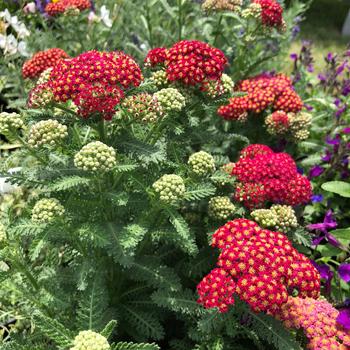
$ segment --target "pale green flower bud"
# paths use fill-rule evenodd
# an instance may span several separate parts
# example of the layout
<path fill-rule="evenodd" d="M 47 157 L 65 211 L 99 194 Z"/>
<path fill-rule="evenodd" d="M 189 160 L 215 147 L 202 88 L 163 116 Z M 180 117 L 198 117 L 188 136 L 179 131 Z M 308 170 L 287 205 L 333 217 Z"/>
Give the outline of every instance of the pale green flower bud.
<path fill-rule="evenodd" d="M 85 171 L 97 172 L 101 172 L 108 171 L 114 168 L 117 163 L 115 150 L 111 147 L 110 147 L 99 141 L 95 141 L 90 143 L 86 145 L 75 155 L 74 159 L 74 163 L 76 167 Z"/>
<path fill-rule="evenodd" d="M 229 197 L 223 196 L 218 196 L 210 199 L 208 206 L 208 214 L 212 217 L 219 220 L 226 220 L 230 218 L 234 213 L 236 209 L 234 205 L 231 201 Z"/>
<path fill-rule="evenodd" d="M 57 199 L 51 198 L 46 198 L 39 200 L 34 206 L 32 212 L 32 221 L 36 223 L 47 223 L 51 222 L 57 218 L 63 216 L 65 211 L 64 207 L 63 207 Z"/>
<path fill-rule="evenodd" d="M 174 174 L 165 174 L 152 185 L 153 189 L 157 192 L 161 201 L 165 203 L 171 204 L 175 204 L 179 201 L 184 197 L 186 191 L 183 179 L 179 176 Z"/>
<path fill-rule="evenodd" d="M 161 88 L 167 86 L 169 83 L 166 72 L 164 70 L 161 70 L 153 72 L 150 78 L 150 80 L 156 87 Z"/>
<path fill-rule="evenodd" d="M 78 335 L 75 337 L 73 345 L 75 345 L 69 350 L 109 350 L 110 346 L 106 338 L 100 334 L 89 330 L 87 331 L 80 331 Z"/>
<path fill-rule="evenodd" d="M 195 153 L 190 156 L 188 162 L 188 164 L 193 172 L 198 175 L 201 176 L 205 176 L 210 174 L 214 172 L 215 170 L 215 163 L 214 159 L 209 153 L 202 151 Z"/>
<path fill-rule="evenodd" d="M 12 131 L 24 128 L 24 123 L 19 114 L 15 113 L 0 112 L 0 133 L 2 134 L 6 134 Z"/>
<path fill-rule="evenodd" d="M 162 89 L 154 94 L 157 100 L 160 104 L 165 112 L 177 111 L 181 111 L 183 107 L 184 107 L 186 103 L 185 98 L 177 89 L 171 88 L 164 88 L 166 89 Z"/>
<path fill-rule="evenodd" d="M 255 221 L 260 225 L 263 227 L 268 228 L 274 228 L 277 224 L 278 218 L 275 212 L 269 209 L 258 209 L 251 212 L 251 215 L 254 220 Z"/>
<path fill-rule="evenodd" d="M 298 225 L 297 217 L 296 217 L 294 209 L 290 206 L 286 205 L 276 205 L 272 205 L 272 206 L 270 210 L 276 214 L 278 220 L 275 226 L 275 230 L 282 232 L 287 232 L 294 228 L 296 228 Z"/>
<path fill-rule="evenodd" d="M 53 69 L 51 66 L 50 68 L 48 68 L 41 73 L 37 81 L 36 85 L 38 85 L 43 84 L 48 82 L 50 78 L 50 75 Z"/>
<path fill-rule="evenodd" d="M 28 144 L 33 147 L 37 148 L 44 145 L 54 147 L 61 143 L 68 135 L 67 126 L 61 124 L 56 120 L 43 120 L 33 125 L 30 130 L 28 138 Z"/>

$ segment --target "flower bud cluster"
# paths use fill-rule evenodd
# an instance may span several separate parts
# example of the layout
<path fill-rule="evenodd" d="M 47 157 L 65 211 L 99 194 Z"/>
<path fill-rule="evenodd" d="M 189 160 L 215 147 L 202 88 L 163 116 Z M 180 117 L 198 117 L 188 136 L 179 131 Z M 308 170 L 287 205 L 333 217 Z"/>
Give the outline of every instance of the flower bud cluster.
<path fill-rule="evenodd" d="M 275 317 L 282 321 L 287 328 L 302 329 L 309 342 L 306 349 L 315 350 L 323 350 L 327 349 L 342 350 L 350 349 L 350 331 L 340 327 L 337 323 L 337 318 L 340 312 L 332 306 L 327 300 L 295 297 L 289 297 L 287 302 L 283 305 Z"/>
<path fill-rule="evenodd" d="M 98 350 L 109 350 L 110 346 L 106 338 L 100 334 L 92 331 L 90 330 L 86 330 L 88 331 L 80 331 L 78 335 L 75 338 L 73 344 L 74 346 L 69 350 L 91 350 L 89 349 Z"/>
<path fill-rule="evenodd" d="M 99 141 L 94 141 L 96 142 L 91 142 L 83 147 L 74 157 L 74 163 L 76 167 L 85 171 L 98 172 L 103 172 L 112 170 L 116 166 L 117 162 L 116 157 L 116 153 L 114 149 Z"/>
<path fill-rule="evenodd" d="M 173 88 L 164 88 L 154 94 L 154 96 L 157 100 L 165 112 L 169 112 L 176 111 L 178 112 L 182 110 L 186 103 L 185 98 L 177 89 Z"/>
<path fill-rule="evenodd" d="M 252 212 L 251 211 L 251 215 L 257 223 L 259 223 L 262 227 L 271 228 L 277 231 L 285 233 L 298 226 L 298 224 L 294 209 L 290 206 L 286 205 L 281 205 L 277 204 L 272 206 L 270 209 L 258 209 Z"/>
<path fill-rule="evenodd" d="M 29 108 L 42 108 L 46 107 L 51 104 L 54 100 L 54 96 L 52 91 L 48 85 L 44 83 L 42 84 L 36 85 L 29 93 L 27 104 Z"/>
<path fill-rule="evenodd" d="M 42 223 L 47 223 L 51 222 L 57 218 L 63 216 L 65 211 L 64 207 L 63 207 L 57 199 L 51 198 L 46 198 L 39 200 L 34 206 L 32 212 L 32 221 L 39 224 Z"/>
<path fill-rule="evenodd" d="M 157 192 L 161 201 L 168 204 L 175 204 L 180 201 L 184 197 L 186 190 L 185 185 L 183 180 L 180 176 L 173 174 L 165 174 L 152 185 L 153 189 Z"/>
<path fill-rule="evenodd" d="M 3 134 L 9 133 L 11 131 L 20 129 L 24 127 L 24 123 L 20 115 L 16 113 L 12 113 L 2 112 L 0 114 L 0 133 Z"/>
<path fill-rule="evenodd" d="M 169 81 L 168 81 L 166 72 L 163 70 L 159 70 L 157 71 L 156 71 L 151 74 L 150 81 L 158 88 L 162 88 L 168 85 Z"/>
<path fill-rule="evenodd" d="M 234 213 L 236 209 L 234 205 L 231 201 L 229 197 L 223 196 L 218 196 L 210 199 L 208 206 L 208 214 L 213 218 L 219 220 L 226 220 L 230 218 Z"/>
<path fill-rule="evenodd" d="M 318 298 L 320 294 L 320 276 L 317 270 L 307 258 L 296 250 L 286 236 L 280 233 L 260 228 L 255 222 L 245 219 L 237 219 L 228 222 L 214 233 L 212 239 L 212 246 L 219 248 L 221 252 L 217 262 L 218 269 L 215 269 L 201 281 L 197 287 L 199 298 L 198 302 L 209 308 L 217 307 L 222 312 L 227 311 L 229 305 L 234 303 L 233 295 L 237 294 L 240 299 L 244 301 L 256 312 L 266 312 L 273 315 L 278 314 L 283 304 L 287 302 L 289 292 L 297 291 L 299 296 L 303 298 L 307 297 Z"/>
<path fill-rule="evenodd" d="M 62 142 L 68 135 L 67 126 L 61 124 L 56 120 L 44 120 L 37 123 L 32 126 L 29 133 L 28 140 L 28 144 L 32 147 L 37 148 L 44 145 L 49 146 L 56 146 Z"/>
<path fill-rule="evenodd" d="M 202 5 L 202 9 L 205 11 L 239 11 L 239 10 L 243 3 L 243 0 L 205 0 Z"/>
<path fill-rule="evenodd" d="M 233 80 L 226 74 L 222 74 L 221 78 L 218 80 L 210 80 L 206 82 L 203 83 L 203 85 L 202 90 L 206 92 L 206 94 L 212 98 L 216 98 L 221 96 L 223 95 L 227 95 L 233 92 L 234 84 Z"/>
<path fill-rule="evenodd" d="M 142 93 L 130 96 L 125 99 L 122 103 L 122 107 L 124 107 L 134 120 L 143 122 L 144 123 L 152 123 L 160 119 L 163 114 L 163 110 L 156 97 L 150 94 L 146 93 Z"/>
<path fill-rule="evenodd" d="M 213 173 L 215 170 L 215 162 L 213 157 L 209 153 L 202 151 L 200 151 L 193 154 L 189 157 L 188 164 L 191 168 L 192 172 L 199 176 L 206 176 Z"/>

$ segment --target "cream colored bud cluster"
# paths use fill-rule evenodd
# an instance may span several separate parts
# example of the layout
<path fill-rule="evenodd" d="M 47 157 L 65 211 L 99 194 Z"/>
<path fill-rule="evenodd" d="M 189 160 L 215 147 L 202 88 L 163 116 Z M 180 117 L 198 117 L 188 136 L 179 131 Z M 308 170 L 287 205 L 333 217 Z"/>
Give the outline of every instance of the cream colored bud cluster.
<path fill-rule="evenodd" d="M 173 88 L 164 88 L 154 94 L 155 97 L 165 112 L 177 111 L 178 112 L 182 110 L 186 103 L 185 98 L 177 89 Z"/>
<path fill-rule="evenodd" d="M 213 157 L 209 153 L 202 151 L 200 151 L 193 154 L 189 157 L 188 164 L 191 168 L 192 172 L 199 176 L 205 176 L 211 174 L 215 171 L 215 162 Z"/>
<path fill-rule="evenodd" d="M 28 138 L 28 144 L 32 147 L 37 148 L 43 146 L 49 146 L 53 147 L 58 145 L 68 136 L 67 127 L 66 125 L 61 124 L 56 120 L 43 120 L 33 125 L 30 130 Z"/>
<path fill-rule="evenodd" d="M 230 218 L 234 213 L 236 208 L 232 202 L 231 201 L 229 197 L 225 196 L 218 196 L 210 199 L 208 206 L 208 212 L 209 216 L 218 220 L 226 220 Z"/>
<path fill-rule="evenodd" d="M 185 185 L 183 180 L 180 176 L 173 174 L 166 174 L 156 181 L 152 186 L 156 193 L 158 194 L 161 201 L 168 204 L 175 204 L 180 201 L 184 197 L 186 190 Z"/>
<path fill-rule="evenodd" d="M 290 125 L 290 129 L 294 139 L 297 141 L 302 141 L 308 138 L 309 136 L 309 128 L 311 125 L 312 117 L 309 113 L 303 112 L 299 112 L 301 113 L 294 114 L 290 113 L 291 118 Z"/>
<path fill-rule="evenodd" d="M 283 232 L 287 232 L 298 226 L 298 224 L 294 209 L 290 206 L 286 205 L 276 205 L 272 205 L 271 209 L 257 209 L 250 213 L 253 219 L 263 227 L 268 228 L 272 228 L 277 231 Z"/>
<path fill-rule="evenodd" d="M 88 330 L 86 331 L 80 331 L 78 335 L 75 338 L 73 344 L 74 346 L 69 349 L 71 350 L 109 350 L 110 346 L 107 339 L 105 337 L 98 333 Z"/>
<path fill-rule="evenodd" d="M 156 71 L 151 74 L 150 81 L 158 88 L 162 88 L 168 85 L 169 83 L 166 72 L 163 70 L 158 70 L 160 71 Z"/>
<path fill-rule="evenodd" d="M 239 11 L 243 3 L 243 0 L 205 0 L 202 5 L 202 9 L 205 11 Z"/>
<path fill-rule="evenodd" d="M 123 101 L 122 106 L 126 109 L 133 119 L 140 121 L 144 123 L 153 123 L 158 120 L 163 116 L 163 109 L 155 96 L 147 93 L 139 93 L 141 94 L 133 95 L 128 97 Z"/>
<path fill-rule="evenodd" d="M 226 74 L 222 74 L 221 79 L 216 81 L 209 81 L 207 85 L 205 90 L 208 95 L 212 98 L 216 98 L 220 96 L 232 93 L 234 87 L 234 83 L 232 79 Z"/>
<path fill-rule="evenodd" d="M 39 200 L 34 206 L 32 212 L 32 221 L 36 223 L 47 223 L 51 222 L 57 218 L 63 216 L 65 211 L 64 207 L 63 207 L 57 199 L 51 198 L 46 198 Z"/>
<path fill-rule="evenodd" d="M 50 75 L 53 69 L 51 66 L 50 68 L 48 68 L 41 73 L 36 83 L 36 85 L 38 85 L 43 84 L 48 82 L 50 78 Z"/>
<path fill-rule="evenodd" d="M 6 134 L 12 131 L 24 128 L 24 123 L 20 115 L 16 113 L 12 113 L 2 112 L 0 114 L 0 133 L 2 134 Z"/>
<path fill-rule="evenodd" d="M 241 12 L 241 14 L 243 18 L 247 18 L 252 17 L 250 18 L 260 19 L 261 14 L 262 10 L 261 5 L 256 3 L 251 3 L 248 7 Z"/>
<path fill-rule="evenodd" d="M 74 163 L 76 167 L 85 171 L 98 172 L 102 172 L 109 171 L 115 167 L 117 163 L 116 157 L 116 153 L 114 149 L 99 141 L 95 141 L 90 143 L 86 145 L 75 155 L 74 159 Z"/>
<path fill-rule="evenodd" d="M 39 84 L 41 85 L 37 85 L 30 91 L 28 100 L 27 104 L 29 108 L 42 108 L 47 106 L 54 101 L 54 96 L 52 90 L 46 85 L 48 84 Z"/>

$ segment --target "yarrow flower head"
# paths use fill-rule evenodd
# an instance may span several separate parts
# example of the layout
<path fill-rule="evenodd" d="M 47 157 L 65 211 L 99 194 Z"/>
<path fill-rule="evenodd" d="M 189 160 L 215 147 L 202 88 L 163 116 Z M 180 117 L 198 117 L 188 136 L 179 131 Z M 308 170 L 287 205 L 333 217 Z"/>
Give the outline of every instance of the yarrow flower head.
<path fill-rule="evenodd" d="M 256 4 L 260 5 L 261 9 L 261 18 L 262 24 L 268 27 L 279 27 L 283 26 L 284 21 L 283 20 L 283 9 L 281 5 L 275 0 L 253 0 L 253 3 Z"/>
<path fill-rule="evenodd" d="M 24 123 L 20 115 L 16 113 L 12 113 L 2 112 L 0 114 L 0 133 L 4 135 L 12 131 L 16 131 L 16 130 L 24 128 Z"/>
<path fill-rule="evenodd" d="M 205 176 L 210 174 L 214 172 L 215 170 L 215 162 L 213 157 L 209 153 L 202 151 L 200 151 L 193 154 L 189 157 L 188 164 L 191 168 L 192 172 L 199 176 Z"/>
<path fill-rule="evenodd" d="M 53 48 L 46 50 L 37 52 L 32 58 L 28 60 L 23 64 L 22 71 L 23 78 L 29 78 L 31 79 L 38 78 L 45 70 L 54 66 L 63 59 L 67 59 L 69 57 L 67 53 L 63 50 L 58 48 Z"/>
<path fill-rule="evenodd" d="M 291 112 L 295 113 L 301 111 L 303 104 L 302 100 L 294 90 L 290 79 L 286 76 L 282 74 L 272 75 L 262 74 L 255 77 L 242 81 L 236 85 L 236 91 L 248 93 L 244 96 L 231 98 L 228 105 L 221 106 L 218 110 L 218 114 L 225 119 L 232 120 L 238 120 L 248 113 L 259 114 L 268 109 L 272 109 L 276 111 L 282 111 L 287 113 Z"/>
<path fill-rule="evenodd" d="M 159 65 L 163 65 L 166 60 L 167 50 L 167 49 L 163 47 L 158 47 L 160 48 L 155 48 L 150 50 L 147 55 L 144 61 L 146 67 L 153 67 Z"/>
<path fill-rule="evenodd" d="M 34 88 L 30 90 L 28 97 L 27 106 L 30 108 L 36 109 L 40 108 L 44 108 L 48 106 L 53 102 L 54 102 L 54 97 L 53 93 L 51 89 L 46 82 L 42 84 L 37 84 Z"/>
<path fill-rule="evenodd" d="M 205 11 L 238 11 L 242 5 L 243 4 L 243 0 L 205 0 L 202 5 L 202 9 Z"/>
<path fill-rule="evenodd" d="M 152 186 L 156 193 L 158 194 L 161 201 L 168 204 L 175 204 L 182 200 L 185 194 L 186 190 L 185 185 L 183 180 L 180 176 L 173 174 L 166 174 L 156 181 Z"/>
<path fill-rule="evenodd" d="M 219 220 L 226 220 L 230 218 L 234 213 L 236 209 L 234 205 L 231 201 L 229 197 L 223 196 L 219 196 L 211 198 L 208 204 L 208 214 L 213 218 Z"/>
<path fill-rule="evenodd" d="M 205 277 L 197 288 L 200 297 L 198 301 L 206 307 L 218 307 L 221 312 L 227 311 L 227 306 L 233 303 L 233 294 L 237 294 L 239 298 L 249 304 L 254 312 L 266 312 L 272 314 L 276 314 L 288 299 L 288 295 L 295 291 L 303 298 L 307 297 L 318 298 L 320 291 L 320 275 L 310 261 L 296 250 L 286 236 L 281 233 L 260 228 L 255 222 L 245 219 L 237 219 L 228 222 L 214 233 L 212 239 L 212 246 L 219 248 L 221 252 L 217 264 L 218 268 L 223 270 L 227 273 L 220 272 L 224 279 L 224 283 L 216 284 L 214 279 Z M 217 299 L 218 294 L 223 298 Z M 226 289 L 228 285 L 233 288 Z"/>
<path fill-rule="evenodd" d="M 186 103 L 185 97 L 178 90 L 174 88 L 164 88 L 154 94 L 154 96 L 159 103 L 162 108 L 165 112 L 177 111 L 177 112 L 182 110 Z"/>
<path fill-rule="evenodd" d="M 143 122 L 144 123 L 152 123 L 160 119 L 163 115 L 163 109 L 155 96 L 147 93 L 142 93 L 130 96 L 123 100 L 121 106 L 126 109 L 126 110 L 131 116 L 134 120 Z"/>
<path fill-rule="evenodd" d="M 51 120 L 44 120 L 40 121 L 32 126 L 29 132 L 28 143 L 31 147 L 38 148 L 42 146 L 48 146 L 53 147 L 59 145 L 68 135 L 67 126 L 60 123 L 56 120 L 49 119 Z"/>
<path fill-rule="evenodd" d="M 235 192 L 235 199 L 244 203 L 247 208 L 257 208 L 263 206 L 265 202 L 279 203 L 294 206 L 300 204 L 306 203 L 311 200 L 312 190 L 310 181 L 304 176 L 298 173 L 296 165 L 293 159 L 286 153 L 274 153 L 269 147 L 262 145 L 251 145 L 241 151 L 241 158 L 235 163 L 231 174 L 236 177 L 237 181 Z"/>
<path fill-rule="evenodd" d="M 94 141 L 86 145 L 75 155 L 74 159 L 74 163 L 76 167 L 85 171 L 98 172 L 103 172 L 112 170 L 116 166 L 117 162 L 116 157 L 116 153 L 114 149 L 99 141 Z"/>
<path fill-rule="evenodd" d="M 53 198 L 45 198 L 38 201 L 34 206 L 32 212 L 32 221 L 39 224 L 44 223 L 49 223 L 58 218 L 63 216 L 65 211 L 64 208 L 58 200 Z"/>
<path fill-rule="evenodd" d="M 82 117 L 86 118 L 93 114 L 98 113 L 106 120 L 110 120 L 115 112 L 115 107 L 124 95 L 124 90 L 133 87 L 139 86 L 143 78 L 140 68 L 132 58 L 122 52 L 108 52 L 88 51 L 68 61 L 62 61 L 53 68 L 48 85 L 51 89 L 53 93 L 55 101 L 60 102 L 64 102 L 71 100 L 75 103 L 78 108 L 78 112 Z"/>
<path fill-rule="evenodd" d="M 52 67 L 45 69 L 40 75 L 36 83 L 36 85 L 44 84 L 48 82 L 50 78 L 51 70 L 52 72 Z"/>
<path fill-rule="evenodd" d="M 79 12 L 91 8 L 91 4 L 90 0 L 57 0 L 59 1 L 51 2 L 45 7 L 45 11 L 48 15 L 53 16 L 57 16 L 57 15 L 76 10 Z"/>
<path fill-rule="evenodd" d="M 289 297 L 287 302 L 283 305 L 276 316 L 279 319 L 283 321 L 284 325 L 288 328 L 302 329 L 309 341 L 307 348 L 312 350 L 339 349 L 347 350 L 350 346 L 350 331 L 342 328 L 336 321 L 339 315 L 339 311 L 332 306 L 327 300 L 308 298 Z"/>
<path fill-rule="evenodd" d="M 213 98 L 215 98 L 219 97 L 223 95 L 228 95 L 233 92 L 234 87 L 234 83 L 232 79 L 226 74 L 224 74 L 226 73 L 222 74 L 221 78 L 217 80 L 213 80 L 205 81 L 203 83 L 202 90 L 209 96 Z"/>
<path fill-rule="evenodd" d="M 153 72 L 150 78 L 150 81 L 158 88 L 162 88 L 167 86 L 169 82 L 167 78 L 166 72 L 163 70 L 159 70 L 154 72 Z"/>
<path fill-rule="evenodd" d="M 80 331 L 79 333 L 75 338 L 73 344 L 74 346 L 69 349 L 72 350 L 86 350 L 90 349 L 97 350 L 109 350 L 110 346 L 106 338 L 100 334 L 92 331 L 90 330 L 86 330 L 88 331 Z"/>

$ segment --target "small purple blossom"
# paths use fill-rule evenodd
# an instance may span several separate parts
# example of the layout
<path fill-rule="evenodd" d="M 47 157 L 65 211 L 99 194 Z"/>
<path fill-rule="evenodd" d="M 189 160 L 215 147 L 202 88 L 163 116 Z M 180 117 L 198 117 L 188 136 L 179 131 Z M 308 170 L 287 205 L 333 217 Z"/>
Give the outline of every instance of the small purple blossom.
<path fill-rule="evenodd" d="M 339 266 L 338 271 L 338 273 L 341 279 L 348 283 L 350 282 L 350 263 L 343 263 Z"/>
<path fill-rule="evenodd" d="M 321 82 L 325 82 L 327 79 L 325 75 L 321 73 L 319 75 L 318 73 L 318 78 Z"/>
<path fill-rule="evenodd" d="M 326 162 L 330 162 L 332 159 L 332 153 L 328 150 L 327 149 L 325 155 L 321 157 L 322 161 Z"/>
<path fill-rule="evenodd" d="M 343 129 L 342 132 L 345 134 L 350 134 L 350 127 L 347 127 Z"/>
<path fill-rule="evenodd" d="M 309 176 L 310 178 L 319 177 L 325 170 L 322 166 L 318 165 L 317 165 L 313 167 L 312 167 L 310 171 Z"/>
<path fill-rule="evenodd" d="M 291 55 L 290 53 L 290 58 L 294 61 L 296 61 L 298 59 L 298 55 L 296 53 L 292 53 Z"/>
<path fill-rule="evenodd" d="M 314 108 L 310 105 L 306 104 L 304 104 L 304 106 L 308 111 L 312 111 L 313 109 Z"/>
<path fill-rule="evenodd" d="M 328 294 L 330 294 L 331 288 L 331 282 L 334 276 L 334 274 L 331 270 L 329 266 L 325 264 L 317 264 L 316 262 L 312 261 L 311 261 L 314 266 L 318 271 L 320 273 L 320 277 L 325 280 L 325 292 Z"/>
<path fill-rule="evenodd" d="M 314 194 L 311 198 L 312 203 L 318 203 L 322 202 L 324 198 L 322 194 Z"/>
<path fill-rule="evenodd" d="M 350 330 L 350 308 L 346 308 L 340 311 L 338 316 L 336 320 L 337 322 L 338 323 L 343 326 L 344 329 L 349 330 Z"/>
<path fill-rule="evenodd" d="M 311 64 L 307 66 L 307 71 L 311 73 L 314 72 L 314 68 L 312 64 Z"/>
<path fill-rule="evenodd" d="M 334 57 L 333 53 L 329 52 L 326 57 L 326 59 L 329 63 L 330 62 L 334 59 Z"/>

